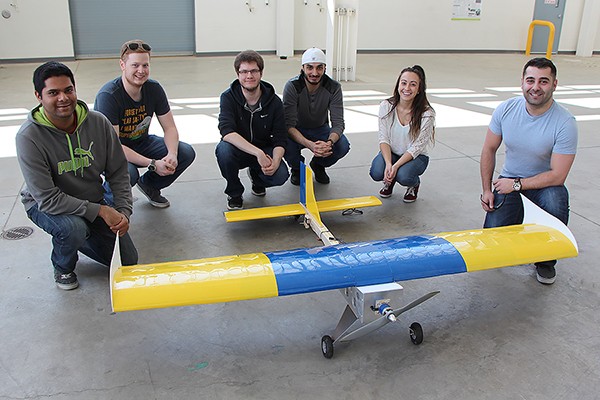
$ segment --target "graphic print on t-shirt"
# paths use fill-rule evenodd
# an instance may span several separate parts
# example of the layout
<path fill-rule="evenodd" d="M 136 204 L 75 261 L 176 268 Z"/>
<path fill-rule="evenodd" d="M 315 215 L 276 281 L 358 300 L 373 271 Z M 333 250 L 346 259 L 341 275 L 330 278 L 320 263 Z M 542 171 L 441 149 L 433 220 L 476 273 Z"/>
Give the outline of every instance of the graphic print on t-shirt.
<path fill-rule="evenodd" d="M 151 117 L 147 115 L 146 106 L 143 104 L 138 107 L 125 109 L 123 116 L 120 122 L 120 138 L 125 138 L 131 140 L 136 140 L 148 134 L 149 127 L 151 121 Z"/>

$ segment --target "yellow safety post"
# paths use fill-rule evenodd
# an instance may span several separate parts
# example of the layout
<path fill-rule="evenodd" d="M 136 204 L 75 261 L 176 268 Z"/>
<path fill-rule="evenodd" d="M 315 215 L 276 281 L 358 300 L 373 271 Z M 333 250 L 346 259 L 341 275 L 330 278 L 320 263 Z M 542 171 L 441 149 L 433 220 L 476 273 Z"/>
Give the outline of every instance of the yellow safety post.
<path fill-rule="evenodd" d="M 545 26 L 549 28 L 548 44 L 547 45 L 546 58 L 551 59 L 552 53 L 552 49 L 554 40 L 555 32 L 555 27 L 553 23 L 549 21 L 541 20 L 533 20 L 529 26 L 528 36 L 526 50 L 526 55 L 530 55 L 533 37 L 533 32 L 536 25 Z"/>

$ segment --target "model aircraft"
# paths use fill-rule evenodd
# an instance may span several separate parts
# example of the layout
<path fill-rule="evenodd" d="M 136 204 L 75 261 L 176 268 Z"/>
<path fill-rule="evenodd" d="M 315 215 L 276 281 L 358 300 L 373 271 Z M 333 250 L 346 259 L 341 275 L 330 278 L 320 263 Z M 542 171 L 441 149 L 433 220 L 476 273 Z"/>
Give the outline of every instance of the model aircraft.
<path fill-rule="evenodd" d="M 332 357 L 334 343 L 353 340 L 396 320 L 400 315 L 436 295 L 438 291 L 428 293 L 403 307 L 394 310 L 390 304 L 403 288 L 396 282 L 415 279 L 483 270 L 577 256 L 578 248 L 574 237 L 565 225 L 536 206 L 524 197 L 525 217 L 523 224 L 489 229 L 477 229 L 345 244 L 339 243 L 322 222 L 319 212 L 381 204 L 377 198 L 360 198 L 316 202 L 312 185 L 312 171 L 307 167 L 303 167 L 301 197 L 299 205 L 279 206 L 229 212 L 225 213 L 227 221 L 240 221 L 259 218 L 303 214 L 305 226 L 312 228 L 323 243 L 322 247 L 258 253 L 130 266 L 121 266 L 117 239 L 110 279 L 112 308 L 115 312 L 235 301 L 301 294 L 340 288 L 348 303 L 332 336 L 324 335 L 321 342 L 323 355 L 328 358 Z M 420 344 L 424 338 L 421 324 L 413 323 L 408 330 L 413 343 Z"/>

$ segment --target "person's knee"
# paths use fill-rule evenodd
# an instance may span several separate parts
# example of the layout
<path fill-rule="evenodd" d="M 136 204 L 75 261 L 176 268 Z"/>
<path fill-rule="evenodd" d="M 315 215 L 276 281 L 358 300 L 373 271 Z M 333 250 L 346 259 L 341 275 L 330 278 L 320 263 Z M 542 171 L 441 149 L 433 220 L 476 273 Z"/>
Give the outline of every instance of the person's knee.
<path fill-rule="evenodd" d="M 215 152 L 218 164 L 221 166 L 225 165 L 233 159 L 234 155 L 234 146 L 229 143 L 224 141 L 220 141 L 216 147 Z"/>
<path fill-rule="evenodd" d="M 345 135 L 342 135 L 339 140 L 335 145 L 334 148 L 334 152 L 337 153 L 339 158 L 341 158 L 348 154 L 350 150 L 350 143 L 346 137 Z"/>
<path fill-rule="evenodd" d="M 180 142 L 178 152 L 178 165 L 183 167 L 184 169 L 191 165 L 195 159 L 196 153 L 192 146 L 184 142 Z"/>
<path fill-rule="evenodd" d="M 274 177 L 274 186 L 280 186 L 284 184 L 289 178 L 290 175 L 288 169 L 287 164 L 286 164 L 282 162 L 276 173 Z"/>
<path fill-rule="evenodd" d="M 543 189 L 540 191 L 537 203 L 540 208 L 562 221 L 563 223 L 567 224 L 569 215 L 569 201 L 568 192 L 564 186 L 556 186 Z"/>
<path fill-rule="evenodd" d="M 382 181 L 384 177 L 384 168 L 381 168 L 373 163 L 370 168 L 369 173 L 370 177 L 375 181 Z"/>
<path fill-rule="evenodd" d="M 128 170 L 130 182 L 131 187 L 135 186 L 135 185 L 139 179 L 139 171 L 137 166 L 131 163 L 128 163 Z"/>
<path fill-rule="evenodd" d="M 88 226 L 82 217 L 74 216 L 66 216 L 61 221 L 61 223 L 57 225 L 58 229 L 54 235 L 55 239 L 64 243 L 67 243 L 72 246 L 79 247 L 83 245 L 88 238 L 90 234 Z"/>

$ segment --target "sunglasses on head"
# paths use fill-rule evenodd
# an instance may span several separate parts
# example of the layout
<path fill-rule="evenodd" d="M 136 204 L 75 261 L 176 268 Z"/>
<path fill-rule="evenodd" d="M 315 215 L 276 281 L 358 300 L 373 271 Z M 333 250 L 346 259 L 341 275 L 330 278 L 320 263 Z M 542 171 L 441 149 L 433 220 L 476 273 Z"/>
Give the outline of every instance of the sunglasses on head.
<path fill-rule="evenodd" d="M 121 56 L 123 56 L 127 51 L 128 50 L 135 51 L 139 49 L 140 47 L 144 50 L 149 52 L 150 50 L 151 52 L 151 48 L 148 44 L 144 43 L 140 43 L 134 42 L 126 45 L 126 47 L 123 52 Z"/>

